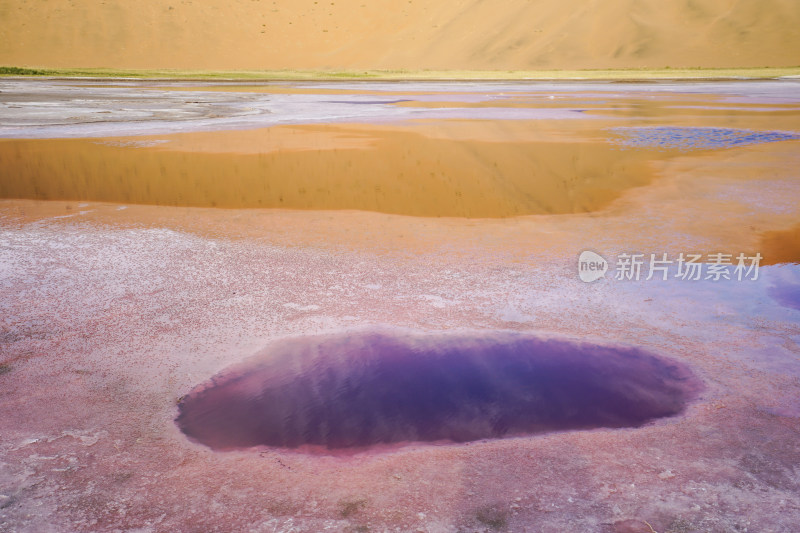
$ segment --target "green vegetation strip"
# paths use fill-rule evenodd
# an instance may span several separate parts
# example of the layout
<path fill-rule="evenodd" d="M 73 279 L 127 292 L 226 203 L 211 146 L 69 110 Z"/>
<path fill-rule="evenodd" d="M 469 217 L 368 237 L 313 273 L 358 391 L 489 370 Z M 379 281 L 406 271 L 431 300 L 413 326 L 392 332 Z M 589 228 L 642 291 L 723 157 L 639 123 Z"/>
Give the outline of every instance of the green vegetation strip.
<path fill-rule="evenodd" d="M 133 78 L 156 79 L 211 80 L 269 80 L 290 81 L 341 80 L 387 80 L 391 81 L 414 80 L 560 80 L 578 79 L 603 80 L 711 79 L 765 79 L 791 76 L 800 78 L 800 67 L 728 68 L 681 68 L 602 70 L 472 71 L 466 70 L 277 70 L 253 71 L 202 71 L 180 70 L 128 70 L 97 68 L 32 68 L 8 66 L 0 66 L 0 76 L 32 76 L 66 78 Z"/>

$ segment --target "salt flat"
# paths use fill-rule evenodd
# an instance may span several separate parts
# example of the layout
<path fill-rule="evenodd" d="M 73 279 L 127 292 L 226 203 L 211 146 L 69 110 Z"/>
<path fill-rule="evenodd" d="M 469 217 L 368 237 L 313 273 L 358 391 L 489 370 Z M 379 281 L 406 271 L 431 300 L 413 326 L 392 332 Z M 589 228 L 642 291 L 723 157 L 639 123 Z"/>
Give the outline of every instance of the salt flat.
<path fill-rule="evenodd" d="M 800 314 L 793 298 L 800 283 L 799 257 L 769 253 L 800 221 L 798 82 L 610 84 L 260 84 L 244 87 L 118 82 L 106 83 L 4 82 L 0 115 L 0 347 L 0 528 L 16 531 L 326 531 L 461 531 L 465 530 L 556 531 L 655 531 L 790 531 L 800 518 L 797 433 L 800 414 Z M 458 443 L 413 443 L 330 455 L 273 447 L 216 452 L 187 438 L 174 423 L 181 398 L 207 379 L 287 338 L 372 330 L 436 334 L 530 334 L 575 342 L 640 348 L 688 365 L 705 387 L 684 412 L 636 428 L 580 430 Z M 665 255 L 674 260 L 687 252 L 703 255 L 703 279 L 681 279 L 672 263 L 667 278 L 615 279 L 623 254 Z M 712 254 L 764 254 L 757 279 L 706 279 Z M 611 262 L 606 278 L 587 285 L 578 279 L 578 254 L 590 248 Z M 499 190 L 491 202 L 478 201 Z"/>

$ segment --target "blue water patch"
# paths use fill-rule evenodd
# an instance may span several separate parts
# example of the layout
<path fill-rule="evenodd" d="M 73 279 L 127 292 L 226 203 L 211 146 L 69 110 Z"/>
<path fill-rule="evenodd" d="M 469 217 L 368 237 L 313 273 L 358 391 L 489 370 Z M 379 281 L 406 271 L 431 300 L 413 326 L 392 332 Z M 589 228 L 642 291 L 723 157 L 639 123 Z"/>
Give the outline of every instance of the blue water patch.
<path fill-rule="evenodd" d="M 800 134 L 788 132 L 770 131 L 759 131 L 723 128 L 683 127 L 621 127 L 610 130 L 623 138 L 611 140 L 617 144 L 628 147 L 653 148 L 667 150 L 676 150 L 687 151 L 730 148 L 765 143 L 792 140 L 800 140 Z"/>

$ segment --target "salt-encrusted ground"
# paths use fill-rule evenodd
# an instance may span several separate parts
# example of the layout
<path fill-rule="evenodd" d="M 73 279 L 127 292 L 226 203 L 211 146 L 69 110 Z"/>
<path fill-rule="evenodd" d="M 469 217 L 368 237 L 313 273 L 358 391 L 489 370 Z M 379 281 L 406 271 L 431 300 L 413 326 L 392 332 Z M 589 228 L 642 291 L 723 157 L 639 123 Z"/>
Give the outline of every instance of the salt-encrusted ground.
<path fill-rule="evenodd" d="M 592 248 L 612 261 L 621 253 L 758 252 L 762 231 L 789 228 L 798 221 L 800 151 L 796 140 L 684 155 L 655 163 L 658 177 L 647 186 L 627 190 L 604 210 L 588 214 L 538 215 L 505 219 L 424 218 L 351 211 L 234 210 L 126 205 L 68 201 L 3 200 L 0 209 L 0 530 L 25 532 L 72 531 L 651 531 L 793 531 L 800 520 L 800 444 L 800 310 L 774 294 L 789 294 L 800 282 L 797 265 L 762 266 L 757 281 L 613 280 L 584 284 L 577 278 L 577 256 Z M 279 450 L 215 452 L 187 440 L 174 425 L 178 398 L 217 372 L 262 350 L 274 339 L 373 326 L 410 328 L 427 331 L 516 330 L 602 343 L 639 346 L 690 364 L 707 388 L 683 416 L 636 429 L 583 431 L 447 446 L 416 445 L 344 456 L 307 455 Z"/>

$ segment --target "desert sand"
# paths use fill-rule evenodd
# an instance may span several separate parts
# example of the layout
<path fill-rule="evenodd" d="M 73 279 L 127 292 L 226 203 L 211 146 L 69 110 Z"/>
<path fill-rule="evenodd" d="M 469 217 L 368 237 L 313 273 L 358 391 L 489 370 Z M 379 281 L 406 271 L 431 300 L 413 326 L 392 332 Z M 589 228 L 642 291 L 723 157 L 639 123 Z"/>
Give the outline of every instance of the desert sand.
<path fill-rule="evenodd" d="M 502 70 L 622 68 L 798 66 L 800 45 L 800 5 L 794 0 L 598 0 L 565 2 L 561 0 L 508 0 L 501 2 L 446 0 L 434 3 L 417 0 L 384 0 L 376 3 L 359 0 L 241 0 L 229 1 L 147 0 L 135 3 L 124 0 L 52 0 L 45 9 L 20 0 L 1 0 L 0 5 L 0 65 L 44 67 L 84 67 L 234 70 L 307 69 L 447 69 Z"/>

